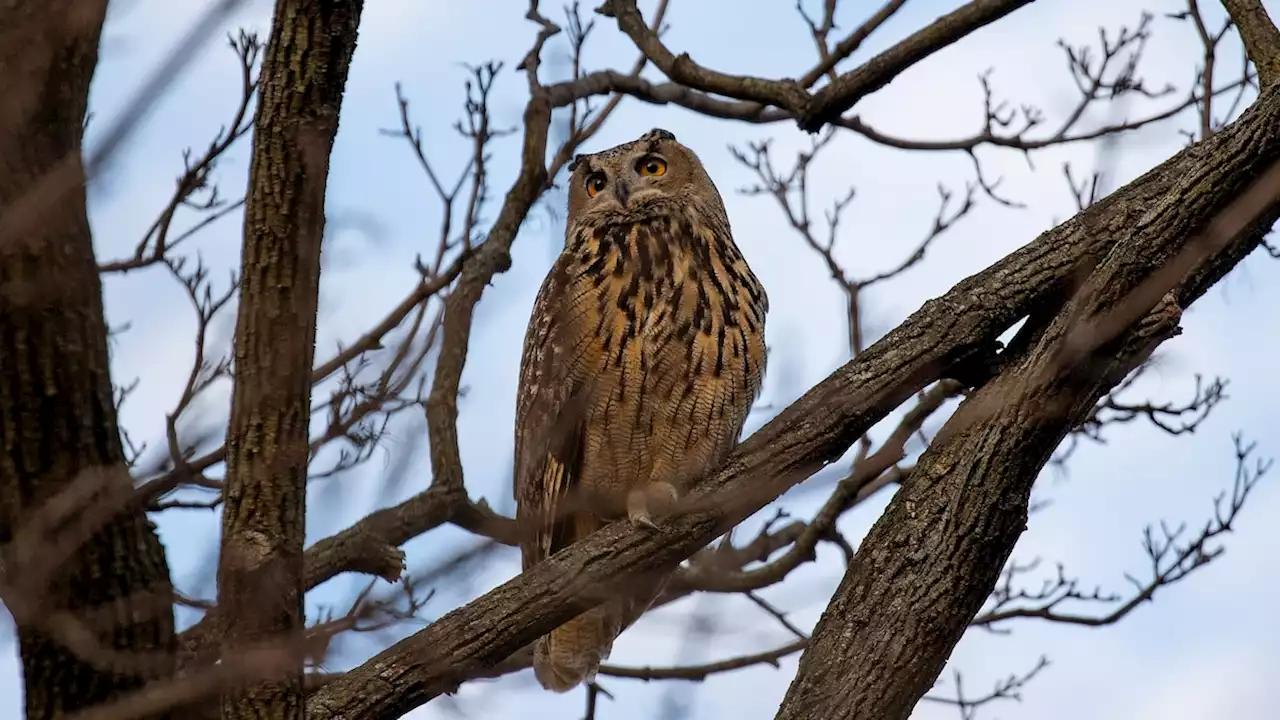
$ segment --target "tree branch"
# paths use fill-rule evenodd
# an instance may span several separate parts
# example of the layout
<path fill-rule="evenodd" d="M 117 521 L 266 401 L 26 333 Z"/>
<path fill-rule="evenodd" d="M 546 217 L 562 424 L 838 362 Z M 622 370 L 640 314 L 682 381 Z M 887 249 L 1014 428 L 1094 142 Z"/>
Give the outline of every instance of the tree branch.
<path fill-rule="evenodd" d="M 882 88 L 904 71 L 929 56 L 951 45 L 975 31 L 1000 19 L 1035 0 L 972 0 L 956 10 L 939 18 L 868 61 L 856 69 L 844 74 L 814 95 L 805 112 L 798 117 L 800 128 L 809 132 L 815 132 L 830 123 L 864 97 Z"/>
<path fill-rule="evenodd" d="M 1244 442 L 1238 434 L 1235 438 L 1235 472 L 1230 494 L 1222 493 L 1214 499 L 1214 514 L 1196 534 L 1186 538 L 1186 523 L 1173 527 L 1162 522 L 1158 532 L 1150 526 L 1144 531 L 1143 546 L 1149 561 L 1150 576 L 1145 581 L 1126 575 L 1135 589 L 1125 601 L 1117 594 L 1103 595 L 1099 589 L 1087 594 L 1079 590 L 1077 580 L 1067 578 L 1060 566 L 1056 577 L 1037 591 L 1014 590 L 1013 577 L 1033 569 L 1035 563 L 1024 565 L 1010 564 L 1003 573 L 1001 582 L 991 595 L 992 605 L 974 618 L 970 624 L 1001 632 L 992 626 L 1005 621 L 1021 618 L 1092 627 L 1116 623 L 1153 598 L 1158 590 L 1182 580 L 1220 556 L 1225 549 L 1212 543 L 1221 536 L 1234 530 L 1233 526 L 1256 484 L 1273 466 L 1272 460 L 1251 457 L 1256 444 Z M 1087 603 L 1120 603 L 1104 614 L 1087 614 L 1060 609 L 1063 604 Z"/>
<path fill-rule="evenodd" d="M 1205 277 L 1219 278 L 1258 244 L 1280 209 L 1280 184 L 1273 175 L 1280 166 L 1280 147 L 1266 139 L 1280 111 L 1280 93 L 1270 92 L 1239 121 L 1207 143 L 1223 154 L 1201 164 L 1154 205 L 1154 222 L 1119 231 L 1120 240 L 1068 304 L 1009 369 L 968 398 L 916 464 L 912 482 L 897 495 L 869 533 L 815 631 L 777 719 L 905 719 L 934 682 L 955 645 L 991 591 L 1026 522 L 1031 487 L 1061 439 L 1110 387 L 1147 359 L 1156 346 L 1177 333 L 1181 310 L 1206 291 Z M 1212 198 L 1197 189 L 1220 170 L 1241 161 L 1252 166 L 1252 171 L 1223 180 L 1234 187 Z M 1260 150 L 1261 163 L 1245 159 Z M 1162 291 L 1159 304 L 1149 296 Z"/>
<path fill-rule="evenodd" d="M 633 530 L 626 522 L 614 523 L 394 645 L 317 692 L 308 702 L 308 718 L 393 718 L 497 664 L 538 637 L 626 586 L 633 576 L 670 569 L 789 488 L 844 453 L 856 439 L 914 393 L 941 377 L 953 363 L 986 347 L 1006 329 L 1076 280 L 1080 268 L 1093 266 L 1123 239 L 1125 249 L 1148 241 L 1166 248 L 1145 258 L 1146 266 L 1163 261 L 1191 232 L 1217 214 L 1280 155 L 1280 137 L 1271 131 L 1280 119 L 1280 94 L 1267 94 L 1238 121 L 1197 146 L 1188 149 L 987 269 L 926 304 L 905 322 L 825 380 L 739 446 L 726 464 L 690 496 L 688 512 L 677 514 L 656 531 Z M 1194 300 L 1259 241 L 1255 233 L 1196 270 L 1180 292 Z M 910 488 L 931 488 L 939 470 L 916 468 Z M 1023 429 L 1052 450 L 1051 432 L 1037 425 Z M 994 573 L 963 620 L 967 623 L 996 580 Z M 885 557 L 871 542 L 859 556 Z M 869 662 L 884 655 L 858 650 Z M 917 696 L 923 693 L 936 675 L 934 670 Z M 1137 283 L 1115 283 L 1122 292 Z M 971 540 L 989 537 L 978 531 Z"/>
<path fill-rule="evenodd" d="M 263 62 L 245 214 L 240 302 L 235 335 L 235 377 L 227 441 L 227 471 L 218 572 L 220 646 L 224 654 L 271 638 L 300 633 L 305 625 L 302 553 L 304 540 L 313 364 L 329 161 L 363 5 L 362 1 L 278 0 Z M 251 717 L 264 713 L 283 718 L 301 717 L 303 699 L 302 662 L 271 681 L 233 690 L 222 697 L 223 717 Z"/>
<path fill-rule="evenodd" d="M 696 64 L 686 52 L 676 56 L 663 43 L 655 30 L 646 25 L 634 0 L 607 0 L 596 12 L 609 17 L 614 17 L 620 30 L 631 38 L 637 47 L 651 62 L 674 82 L 702 91 L 777 107 L 798 115 L 803 112 L 809 101 L 809 95 L 797 81 L 789 79 L 775 80 L 726 74 Z"/>
<path fill-rule="evenodd" d="M 1261 0 L 1222 0 L 1229 14 L 1239 30 L 1248 57 L 1254 64 L 1258 72 L 1261 87 L 1266 90 L 1280 83 L 1280 32 L 1269 16 Z"/>

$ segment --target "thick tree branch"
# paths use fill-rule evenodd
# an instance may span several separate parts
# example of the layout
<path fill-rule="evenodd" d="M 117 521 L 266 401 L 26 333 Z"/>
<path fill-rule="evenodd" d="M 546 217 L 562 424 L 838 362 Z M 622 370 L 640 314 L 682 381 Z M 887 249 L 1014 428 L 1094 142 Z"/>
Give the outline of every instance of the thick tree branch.
<path fill-rule="evenodd" d="M 783 111 L 771 119 L 794 117 L 804 131 L 815 132 L 835 120 L 858 101 L 882 88 L 912 65 L 1035 0 L 975 0 L 942 17 L 851 71 L 843 74 L 813 95 L 805 90 L 860 45 L 900 4 L 890 3 L 817 64 L 801 81 L 734 76 L 699 65 L 687 53 L 676 56 L 650 28 L 646 27 L 634 0 L 607 0 L 598 12 L 617 19 L 618 27 L 676 86 L 657 86 L 657 92 L 644 81 L 626 83 L 638 89 L 647 87 L 650 95 L 667 96 L 663 101 L 681 100 L 713 110 L 714 115 L 764 118 L 768 107 Z M 690 90 L 729 97 L 738 101 L 734 102 L 686 95 Z"/>
<path fill-rule="evenodd" d="M 810 25 L 818 42 L 823 60 L 799 80 L 806 89 L 810 87 L 825 75 L 835 80 L 838 76 L 833 72 L 836 65 L 857 50 L 862 44 L 900 9 L 905 5 L 906 0 L 889 0 L 882 7 L 832 49 L 827 50 L 825 46 L 826 35 L 834 28 L 834 18 L 837 2 L 827 2 L 823 26 L 819 29 L 810 21 Z M 802 4 L 797 4 L 803 14 Z"/>
<path fill-rule="evenodd" d="M 227 438 L 227 471 L 218 572 L 218 623 L 223 654 L 269 639 L 299 634 L 304 626 L 303 554 L 313 364 L 329 159 L 362 9 L 362 0 L 278 0 L 262 66 L 249 185 L 246 201 L 239 311 L 235 336 L 235 379 Z M 222 718 L 302 718 L 302 667 L 300 656 L 294 672 L 222 697 Z"/>
<path fill-rule="evenodd" d="M 989 268 L 928 303 L 897 328 L 817 386 L 741 445 L 721 470 L 702 484 L 690 500 L 690 511 L 673 517 L 660 530 L 646 533 L 616 522 L 402 641 L 317 692 L 308 703 L 309 718 L 393 718 L 494 666 L 539 636 L 617 591 L 638 574 L 671 568 L 796 483 L 842 455 L 858 437 L 914 393 L 941 377 L 954 362 L 981 351 L 1008 327 L 1077 281 L 1078 272 L 1091 268 L 1122 239 L 1130 246 L 1156 237 L 1168 251 L 1218 213 L 1280 155 L 1280 138 L 1272 130 L 1280 116 L 1280 95 L 1268 94 L 1236 123 L 1202 143 L 1186 150 Z M 1223 256 L 1231 260 L 1203 266 L 1184 287 L 1193 296 L 1202 292 L 1248 249 L 1248 243 L 1236 243 Z M 1167 261 L 1167 253 L 1157 253 L 1147 263 Z"/>
<path fill-rule="evenodd" d="M 935 681 L 954 646 L 989 595 L 1026 522 L 1031 486 L 1063 437 L 1110 387 L 1147 359 L 1157 345 L 1177 333 L 1182 308 L 1195 299 L 1257 245 L 1280 211 L 1280 145 L 1270 138 L 1280 109 L 1280 93 L 1270 92 L 1237 123 L 1219 134 L 1218 153 L 1176 183 L 1141 225 L 1116 231 L 1121 239 L 1057 317 L 1006 372 L 971 396 L 947 423 L 915 467 L 913 477 L 869 533 L 817 627 L 778 716 L 779 720 L 906 718 Z M 1252 171 L 1220 179 L 1232 187 L 1210 199 L 1201 189 L 1222 167 L 1240 162 L 1252 164 Z M 1256 152 L 1261 163 L 1246 160 Z"/>
<path fill-rule="evenodd" d="M 854 70 L 844 74 L 814 95 L 804 114 L 798 118 L 801 129 L 814 133 L 834 120 L 864 97 L 882 88 L 907 69 L 983 27 L 993 23 L 1035 0 L 973 0 L 956 10 L 939 18 L 873 58 Z"/>
<path fill-rule="evenodd" d="M 906 443 L 942 404 L 960 392 L 960 384 L 953 380 L 943 380 L 921 394 L 918 404 L 905 415 L 880 449 L 857 462 L 848 476 L 840 481 L 835 490 L 814 518 L 803 530 L 788 550 L 778 558 L 757 568 L 744 570 L 698 572 L 697 566 L 683 575 L 699 590 L 718 592 L 748 592 L 780 582 L 802 563 L 813 559 L 817 543 L 832 533 L 839 518 L 849 507 L 869 496 L 866 489 L 906 455 Z"/>
<path fill-rule="evenodd" d="M 400 579 L 404 569 L 404 555 L 399 546 L 417 536 L 450 522 L 471 532 L 508 545 L 515 545 L 514 521 L 494 513 L 485 504 L 471 501 L 462 491 L 435 485 L 397 505 L 375 511 L 341 532 L 317 542 L 307 549 L 303 556 L 303 588 L 308 591 L 343 573 L 354 572 L 375 576 L 392 583 Z M 179 667 L 187 671 L 196 666 L 204 649 L 209 645 L 217 628 L 216 609 L 179 635 L 180 652 Z"/>
<path fill-rule="evenodd" d="M 597 13 L 616 18 L 619 29 L 630 37 L 640 51 L 657 67 L 674 82 L 694 89 L 780 108 L 798 115 L 804 112 L 810 97 L 801 84 L 792 79 L 776 80 L 726 74 L 697 64 L 686 52 L 676 56 L 665 45 L 656 32 L 645 23 L 634 0 L 606 0 Z"/>
<path fill-rule="evenodd" d="M 908 68 L 984 26 L 994 22 L 1034 0 L 975 0 L 942 17 L 855 69 L 839 76 L 823 89 L 810 95 L 805 89 L 843 57 L 850 53 L 885 19 L 897 9 L 892 2 L 868 22 L 867 26 L 850 36 L 800 81 L 789 79 L 778 80 L 725 74 L 697 64 L 685 53 L 675 56 L 662 42 L 656 33 L 645 25 L 634 0 L 607 0 L 598 12 L 616 18 L 620 30 L 629 36 L 639 49 L 676 84 L 686 89 L 719 95 L 741 101 L 733 104 L 706 98 L 708 105 L 719 103 L 720 111 L 744 116 L 760 116 L 768 105 L 796 119 L 803 130 L 815 132 L 836 119 L 863 97 L 883 87 Z"/>
<path fill-rule="evenodd" d="M 1029 137 L 1031 131 L 1044 125 L 1044 117 L 1035 107 L 1025 106 L 1019 111 L 1004 109 L 1004 103 L 994 102 L 989 84 L 983 79 L 987 110 L 981 129 L 965 137 L 934 140 L 898 137 L 866 122 L 858 115 L 833 113 L 825 122 L 851 130 L 874 142 L 894 148 L 919 151 L 970 151 L 981 145 L 1027 150 L 1097 139 L 1167 120 L 1198 104 L 1209 105 L 1216 96 L 1232 93 L 1237 95 L 1228 116 L 1232 115 L 1242 92 L 1253 84 L 1253 74 L 1246 69 L 1241 79 L 1218 87 L 1202 83 L 1180 101 L 1144 116 L 1087 129 L 1076 129 L 1082 124 L 1089 106 L 1133 92 L 1150 98 L 1172 92 L 1171 86 L 1159 91 L 1147 90 L 1135 73 L 1148 32 L 1149 14 L 1134 31 L 1122 26 L 1113 40 L 1103 33 L 1099 48 L 1062 46 L 1068 52 L 1068 64 L 1081 96 L 1064 121 L 1043 137 Z M 633 73 L 627 75 L 604 69 L 547 87 L 554 106 L 559 107 L 593 95 L 622 92 L 648 103 L 677 105 L 706 116 L 762 124 L 796 120 L 798 116 L 792 111 L 759 102 L 726 98 L 677 82 L 653 83 Z M 923 52 L 913 62 L 925 59 L 934 48 L 929 43 L 949 37 L 931 25 L 843 76 L 878 88 L 906 68 L 898 65 Z M 808 88 L 855 48 L 848 44 L 860 43 L 882 17 L 898 7 L 892 1 L 802 77 L 799 85 Z M 972 3 L 941 19 L 954 28 L 985 22 L 1002 7 Z M 752 78 L 757 83 L 777 82 Z"/>
<path fill-rule="evenodd" d="M 1261 86 L 1266 89 L 1280 83 L 1280 33 L 1260 0 L 1222 0 L 1231 18 L 1238 28 L 1248 57 L 1254 64 L 1257 69 Z"/>

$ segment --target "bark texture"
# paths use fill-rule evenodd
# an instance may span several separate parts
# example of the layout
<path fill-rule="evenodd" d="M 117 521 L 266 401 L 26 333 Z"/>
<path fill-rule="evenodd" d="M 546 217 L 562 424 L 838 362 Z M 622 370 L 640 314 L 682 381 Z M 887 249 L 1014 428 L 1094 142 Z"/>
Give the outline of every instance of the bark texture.
<path fill-rule="evenodd" d="M 1280 157 L 1280 96 L 1268 92 L 1233 126 L 1181 152 L 1092 207 L 931 301 L 849 364 L 843 366 L 742 444 L 722 469 L 699 488 L 710 507 L 671 519 L 657 532 L 631 530 L 622 522 L 609 526 L 439 620 L 317 691 L 308 701 L 308 718 L 395 718 L 490 667 L 642 573 L 666 570 L 816 470 L 840 457 L 856 438 L 927 384 L 942 377 L 953 364 L 985 349 L 1007 328 L 1076 286 L 1121 244 L 1152 254 L 1147 263 L 1161 262 Z M 1177 292 L 1178 305 L 1185 307 L 1250 251 L 1258 237 L 1235 243 L 1199 269 Z M 984 546 L 938 563 L 956 563 L 946 570 L 964 576 L 994 562 L 1000 550 Z M 903 547 L 881 548 L 863 544 L 867 557 L 892 555 Z M 922 627 L 918 641 L 942 626 Z M 933 650 L 943 647 L 945 638 L 930 638 Z M 868 651 L 867 664 L 879 657 Z"/>
<path fill-rule="evenodd" d="M 1198 144 L 1191 153 L 1204 161 L 1187 167 L 1162 200 L 1145 206 L 1141 221 L 1121 231 L 1118 243 L 1047 327 L 1031 327 L 1012 345 L 1021 355 L 1000 376 L 967 399 L 915 466 L 910 483 L 898 494 L 868 534 L 814 632 L 778 716 L 779 720 L 905 720 L 936 680 L 952 650 L 988 596 L 1026 524 L 1030 491 L 1039 473 L 1071 426 L 1175 329 L 1180 312 L 1254 249 L 1278 216 L 1276 196 L 1219 250 L 1186 274 L 1166 303 L 1133 329 L 1076 361 L 1067 354 L 1075 327 L 1131 301 L 1138 286 L 1172 261 L 1280 159 L 1275 129 L 1280 123 L 1280 94 L 1271 92 L 1213 141 Z"/>
<path fill-rule="evenodd" d="M 106 0 L 0 4 L 0 230 L 0 545 L 4 550 L 6 601 L 17 620 L 27 719 L 56 718 L 114 699 L 172 671 L 174 642 L 171 587 L 163 549 L 141 506 L 128 500 L 133 493 L 117 427 L 100 285 L 87 215 L 81 140 L 90 84 L 95 69 Z M 58 614 L 90 631 L 70 649 L 67 634 L 55 634 L 48 619 Z M 56 496 L 63 503 L 61 521 L 39 529 Z M 32 214 L 21 209 L 42 206 L 56 210 Z"/>
<path fill-rule="evenodd" d="M 246 208 L 239 307 L 235 343 L 235 383 L 227 442 L 227 478 L 218 573 L 220 622 L 225 659 L 234 656 L 234 648 L 269 641 L 288 643 L 298 652 L 296 666 L 280 677 L 223 697 L 222 718 L 303 718 L 301 635 L 304 625 L 303 551 L 311 385 L 326 185 L 330 155 L 362 8 L 361 0 L 278 0 L 262 67 Z"/>

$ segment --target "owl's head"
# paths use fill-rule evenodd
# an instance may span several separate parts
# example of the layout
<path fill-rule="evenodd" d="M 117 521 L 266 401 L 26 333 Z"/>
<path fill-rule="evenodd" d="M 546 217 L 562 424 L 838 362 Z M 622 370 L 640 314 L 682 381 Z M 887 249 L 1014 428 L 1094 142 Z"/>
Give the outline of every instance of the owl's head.
<path fill-rule="evenodd" d="M 621 223 L 634 222 L 692 207 L 720 216 L 724 215 L 723 201 L 695 153 L 678 142 L 673 133 L 657 127 L 633 141 L 593 154 L 576 156 L 572 164 L 568 192 L 568 215 L 574 222 L 603 223 Z"/>

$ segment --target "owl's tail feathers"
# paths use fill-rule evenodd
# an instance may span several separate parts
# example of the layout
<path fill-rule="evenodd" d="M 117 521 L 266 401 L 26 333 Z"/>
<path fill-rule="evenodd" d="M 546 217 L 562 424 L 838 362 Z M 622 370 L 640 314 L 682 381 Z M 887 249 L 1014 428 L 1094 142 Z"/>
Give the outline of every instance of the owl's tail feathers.
<path fill-rule="evenodd" d="M 535 642 L 533 665 L 536 678 L 545 689 L 560 693 L 571 690 L 583 682 L 593 682 L 601 662 L 609 656 L 614 641 L 621 628 L 622 607 L 618 600 L 612 600 L 586 612 L 552 631 Z"/>

